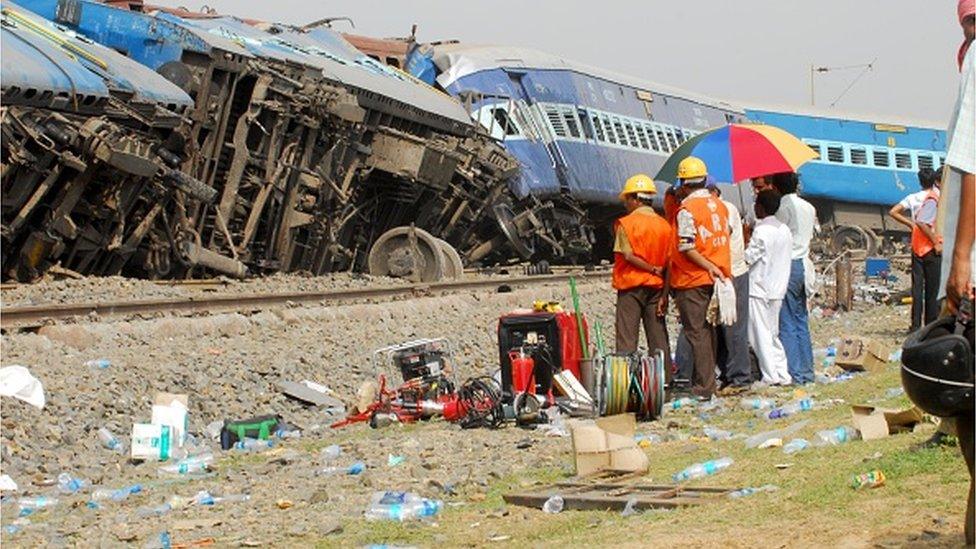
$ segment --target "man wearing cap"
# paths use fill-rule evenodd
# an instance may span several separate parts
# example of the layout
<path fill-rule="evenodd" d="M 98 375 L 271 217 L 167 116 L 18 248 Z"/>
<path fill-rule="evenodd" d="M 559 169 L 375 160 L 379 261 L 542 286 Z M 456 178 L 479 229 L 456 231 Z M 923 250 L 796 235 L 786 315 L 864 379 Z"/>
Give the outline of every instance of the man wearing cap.
<path fill-rule="evenodd" d="M 628 213 L 615 222 L 613 286 L 617 291 L 616 314 L 616 351 L 621 354 L 637 351 L 640 325 L 643 325 L 648 347 L 652 352 L 658 349 L 664 352 L 666 378 L 669 383 L 671 374 L 670 349 L 666 324 L 667 296 L 664 289 L 671 255 L 672 233 L 670 225 L 652 209 L 651 204 L 657 189 L 651 177 L 639 173 L 627 180 L 620 197 Z"/>
<path fill-rule="evenodd" d="M 716 279 L 728 280 L 731 276 L 730 238 L 728 224 L 728 212 L 724 204 L 705 188 L 707 169 L 703 161 L 695 157 L 686 157 L 678 165 L 679 196 L 682 200 L 676 218 L 675 247 L 677 251 L 672 258 L 670 278 L 682 325 L 693 355 L 692 393 L 703 399 L 711 398 L 716 390 L 715 367 L 715 329 L 706 317 Z"/>

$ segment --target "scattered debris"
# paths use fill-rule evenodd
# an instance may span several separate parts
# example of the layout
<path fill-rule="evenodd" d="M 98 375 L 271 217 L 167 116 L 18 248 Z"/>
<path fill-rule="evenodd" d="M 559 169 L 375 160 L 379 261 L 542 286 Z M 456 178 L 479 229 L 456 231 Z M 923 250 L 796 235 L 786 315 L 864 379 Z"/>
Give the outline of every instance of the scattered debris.
<path fill-rule="evenodd" d="M 649 464 L 648 456 L 637 446 L 634 436 L 636 425 L 636 418 L 634 414 L 621 414 L 593 420 L 574 420 L 570 422 L 573 449 L 575 457 L 575 472 L 581 478 L 604 472 L 631 473 L 642 473 L 647 471 Z"/>
<path fill-rule="evenodd" d="M 14 365 L 0 368 L 0 396 L 14 397 L 27 403 L 39 409 L 43 409 L 45 402 L 44 390 L 40 381 L 32 375 L 26 367 Z"/>
<path fill-rule="evenodd" d="M 411 492 L 400 492 L 389 491 L 374 493 L 371 503 L 365 514 L 366 520 L 392 520 L 401 522 L 410 520 L 430 518 L 438 514 L 443 507 L 443 502 L 439 500 L 434 500 L 421 497 Z"/>
<path fill-rule="evenodd" d="M 892 434 L 912 431 L 915 426 L 922 421 L 923 417 L 922 411 L 915 406 L 900 410 L 873 407 L 868 405 L 852 405 L 852 419 L 855 427 L 863 440 L 872 440 L 886 437 Z"/>
<path fill-rule="evenodd" d="M 851 487 L 856 490 L 867 488 L 877 488 L 885 485 L 886 479 L 884 473 L 879 470 L 874 470 L 869 472 L 853 476 L 851 480 Z"/>
<path fill-rule="evenodd" d="M 712 487 L 687 488 L 673 485 L 637 484 L 625 484 L 617 482 L 585 483 L 577 482 L 562 482 L 532 491 L 504 494 L 503 498 L 508 504 L 541 509 L 548 501 L 557 497 L 562 500 L 561 510 L 612 510 L 621 512 L 629 506 L 634 512 L 652 509 L 666 509 L 703 504 L 730 493 L 735 489 Z"/>

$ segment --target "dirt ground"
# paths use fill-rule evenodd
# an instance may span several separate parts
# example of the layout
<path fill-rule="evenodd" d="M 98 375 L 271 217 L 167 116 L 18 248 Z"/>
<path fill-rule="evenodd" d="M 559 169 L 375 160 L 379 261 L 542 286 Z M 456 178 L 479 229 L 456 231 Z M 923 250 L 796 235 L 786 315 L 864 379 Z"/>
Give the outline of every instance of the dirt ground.
<path fill-rule="evenodd" d="M 554 515 L 503 503 L 502 495 L 572 477 L 571 440 L 508 426 L 498 430 L 463 430 L 441 421 L 373 430 L 364 424 L 336 430 L 327 427 L 336 418 L 283 397 L 277 387 L 278 381 L 316 380 L 349 401 L 360 383 L 375 376 L 370 357 L 373 348 L 414 338 L 445 336 L 454 340 L 461 377 L 494 371 L 497 358 L 493 329 L 498 315 L 539 298 L 569 302 L 568 289 L 557 284 L 503 294 L 487 292 L 326 309 L 292 308 L 258 314 L 87 324 L 45 334 L 3 335 L 1 363 L 26 365 L 44 384 L 49 404 L 41 411 L 4 397 L 2 413 L 2 471 L 19 483 L 20 493 L 3 495 L 1 543 L 13 546 L 153 546 L 165 531 L 175 547 L 213 539 L 218 546 L 357 546 L 384 544 L 407 546 L 573 545 L 628 546 L 812 546 L 883 547 L 960 545 L 968 476 L 957 448 L 912 449 L 935 429 L 926 423 L 915 432 L 784 455 L 780 449 L 746 449 L 740 438 L 710 442 L 701 431 L 707 425 L 746 435 L 789 424 L 794 419 L 768 420 L 737 408 L 738 398 L 723 399 L 715 410 L 674 410 L 661 421 L 639 424 L 640 434 L 656 433 L 663 440 L 644 448 L 652 463 L 646 481 L 661 483 L 689 464 L 728 455 L 736 461 L 728 470 L 693 484 L 739 487 L 774 484 L 779 490 L 736 500 L 723 498 L 692 509 L 645 512 L 628 518 L 614 512 L 568 511 Z M 161 478 L 154 463 L 135 464 L 99 446 L 94 431 L 104 425 L 127 441 L 132 422 L 149 420 L 149 403 L 156 390 L 189 394 L 190 432 L 205 440 L 203 429 L 211 421 L 275 412 L 301 429 L 302 438 L 283 441 L 264 453 L 225 452 L 208 440 L 217 458 L 212 474 L 201 478 Z M 817 430 L 850 424 L 850 403 L 866 402 L 895 407 L 909 404 L 895 389 L 900 383 L 894 362 L 881 372 L 856 376 L 849 381 L 808 386 L 802 391 L 824 405 L 803 414 L 811 422 L 796 435 L 811 440 Z M 855 311 L 813 318 L 814 346 L 820 350 L 841 337 L 876 337 L 894 352 L 908 325 L 908 307 L 859 304 Z M 434 520 L 408 523 L 367 522 L 362 515 L 374 491 L 409 490 L 446 503 Z M 140 484 L 143 490 L 123 500 L 89 508 L 90 492 L 61 496 L 51 482 L 63 470 L 107 489 Z M 584 311 L 612 332 L 612 295 L 604 281 L 581 285 Z M 249 495 L 251 499 L 149 512 L 177 496 L 191 498 L 203 489 L 215 496 Z M 59 504 L 18 519 L 17 498 L 30 495 L 58 496 Z M 856 492 L 848 486 L 851 475 L 875 469 L 886 472 L 887 486 Z M 360 475 L 322 475 L 323 467 L 362 460 L 367 468 Z M 785 403 L 800 395 L 792 388 L 757 393 Z M 321 450 L 334 443 L 343 449 L 337 461 L 326 460 Z M 83 365 L 92 358 L 108 358 L 112 364 L 103 370 Z"/>

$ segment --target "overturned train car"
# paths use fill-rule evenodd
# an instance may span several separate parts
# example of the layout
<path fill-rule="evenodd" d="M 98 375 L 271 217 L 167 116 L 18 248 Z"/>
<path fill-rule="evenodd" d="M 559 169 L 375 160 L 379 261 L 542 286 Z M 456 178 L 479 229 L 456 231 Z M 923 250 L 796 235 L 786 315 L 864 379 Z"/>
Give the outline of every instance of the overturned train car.
<path fill-rule="evenodd" d="M 546 205 L 531 198 L 513 199 L 506 182 L 518 173 L 517 162 L 474 124 L 458 102 L 410 76 L 365 57 L 329 28 L 303 29 L 186 12 L 140 13 L 82 0 L 25 0 L 18 5 L 4 3 L 3 116 L 3 277 L 27 280 L 56 264 L 86 274 L 181 278 L 214 273 L 237 276 L 285 271 L 318 273 L 353 270 L 431 280 L 459 274 L 462 265 L 532 257 L 530 242 L 552 240 Z M 9 53 L 20 51 L 33 65 L 20 61 Z"/>

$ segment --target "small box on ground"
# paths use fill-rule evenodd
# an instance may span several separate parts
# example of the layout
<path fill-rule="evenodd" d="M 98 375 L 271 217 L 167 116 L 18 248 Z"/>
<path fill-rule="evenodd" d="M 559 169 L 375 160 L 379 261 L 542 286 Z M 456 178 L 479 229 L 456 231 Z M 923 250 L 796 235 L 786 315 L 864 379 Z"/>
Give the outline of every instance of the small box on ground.
<path fill-rule="evenodd" d="M 842 341 L 836 352 L 836 365 L 847 371 L 867 371 L 871 372 L 883 370 L 887 363 L 888 351 L 884 345 L 879 342 L 863 338 L 849 338 Z"/>
<path fill-rule="evenodd" d="M 852 417 L 854 426 L 861 434 L 862 440 L 870 440 L 884 438 L 892 434 L 911 431 L 922 419 L 922 411 L 916 407 L 901 410 L 881 408 L 867 405 L 852 405 Z"/>
<path fill-rule="evenodd" d="M 185 441 L 188 424 L 188 396 L 184 394 L 176 394 L 160 392 L 155 395 L 151 411 L 151 424 L 170 426 L 173 447 L 182 447 Z"/>
<path fill-rule="evenodd" d="M 891 271 L 890 259 L 881 257 L 869 257 L 865 259 L 865 276 L 872 277 L 887 276 Z"/>
<path fill-rule="evenodd" d="M 169 459 L 173 447 L 171 430 L 168 425 L 154 424 L 143 424 L 137 423 L 133 425 L 131 437 L 131 459 L 136 460 L 147 460 L 164 461 Z"/>
<path fill-rule="evenodd" d="M 637 445 L 634 439 L 636 427 L 636 418 L 634 414 L 621 414 L 594 420 L 580 420 L 570 422 L 570 426 L 576 466 L 576 474 L 582 478 L 603 472 L 626 473 L 646 473 L 649 463 L 647 456 Z"/>

